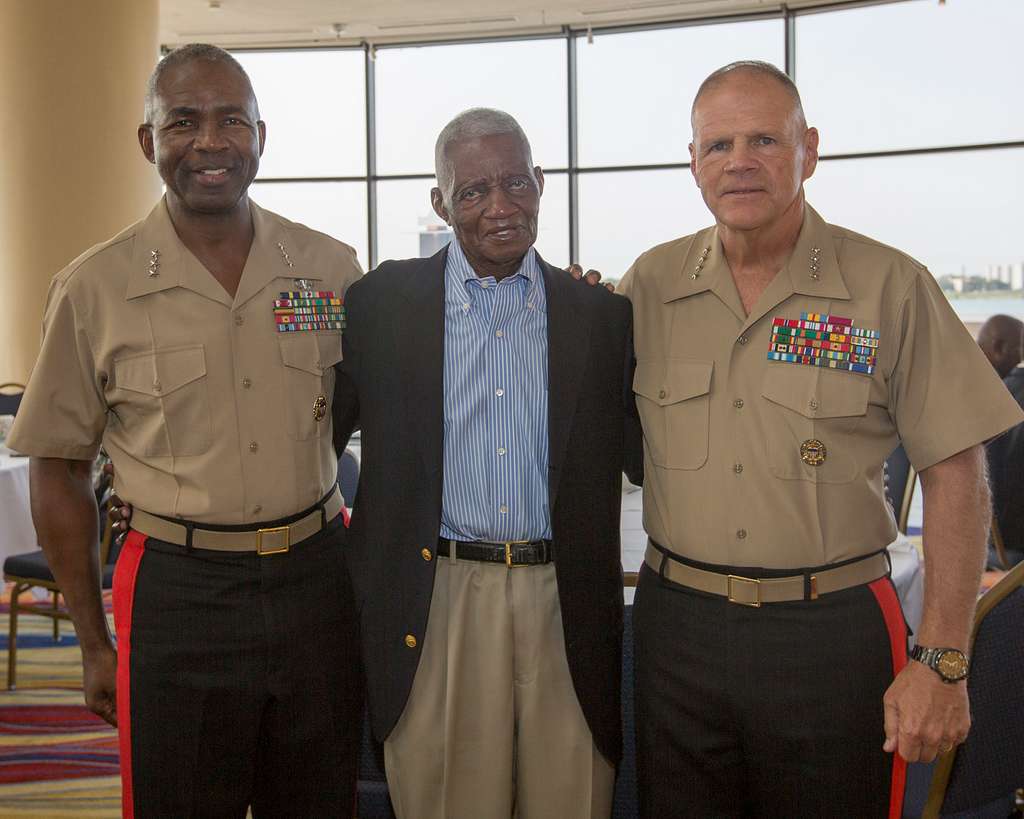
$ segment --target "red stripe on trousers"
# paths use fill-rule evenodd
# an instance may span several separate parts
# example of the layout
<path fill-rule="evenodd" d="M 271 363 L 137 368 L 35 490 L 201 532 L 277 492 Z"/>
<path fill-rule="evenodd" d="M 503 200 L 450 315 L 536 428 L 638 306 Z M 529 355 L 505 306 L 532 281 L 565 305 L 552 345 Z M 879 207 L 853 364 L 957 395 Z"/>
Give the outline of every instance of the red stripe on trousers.
<path fill-rule="evenodd" d="M 888 577 L 883 577 L 869 584 L 883 615 L 890 641 L 894 677 L 899 674 L 907 663 L 906 636 L 906 628 L 901 607 L 894 588 Z M 901 819 L 906 779 L 906 762 L 900 755 L 898 751 L 894 751 L 891 781 L 889 819 Z"/>
<path fill-rule="evenodd" d="M 133 530 L 128 533 L 119 556 L 113 580 L 113 609 L 117 642 L 116 702 L 119 738 L 120 768 L 122 783 L 122 819 L 134 819 L 132 776 L 131 733 L 130 718 L 130 668 L 132 615 L 137 574 L 145 549 L 146 536 Z"/>

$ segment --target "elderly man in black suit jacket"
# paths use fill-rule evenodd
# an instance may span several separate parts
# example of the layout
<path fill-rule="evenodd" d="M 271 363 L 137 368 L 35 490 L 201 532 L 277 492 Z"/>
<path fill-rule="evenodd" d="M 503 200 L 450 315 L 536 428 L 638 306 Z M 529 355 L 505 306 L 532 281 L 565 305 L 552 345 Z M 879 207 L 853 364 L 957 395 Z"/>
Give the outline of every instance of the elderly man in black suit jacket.
<path fill-rule="evenodd" d="M 615 769 L 621 753 L 620 686 L 622 599 L 619 528 L 624 429 L 632 415 L 630 304 L 600 287 L 587 287 L 542 261 L 533 248 L 544 174 L 533 165 L 529 143 L 512 116 L 489 109 L 473 109 L 457 116 L 441 133 L 436 148 L 438 187 L 431 192 L 434 209 L 455 231 L 453 243 L 431 258 L 383 263 L 346 292 L 347 325 L 336 390 L 334 429 L 340 448 L 357 422 L 362 428 L 362 467 L 348 539 L 349 561 L 359 609 L 370 712 L 375 735 L 384 742 L 387 773 L 394 806 L 401 819 L 507 817 L 608 817 Z"/>

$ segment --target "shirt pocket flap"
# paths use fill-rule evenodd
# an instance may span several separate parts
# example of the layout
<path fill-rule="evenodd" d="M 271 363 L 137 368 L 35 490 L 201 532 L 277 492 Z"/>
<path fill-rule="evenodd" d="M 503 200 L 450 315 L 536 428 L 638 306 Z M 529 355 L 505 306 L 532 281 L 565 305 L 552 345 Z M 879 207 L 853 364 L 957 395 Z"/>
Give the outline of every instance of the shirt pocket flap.
<path fill-rule="evenodd" d="M 284 335 L 279 340 L 282 359 L 284 365 L 319 376 L 342 359 L 341 333 L 331 333 L 315 334 L 311 332 L 300 331 Z"/>
<path fill-rule="evenodd" d="M 811 419 L 861 416 L 866 414 L 870 388 L 870 380 L 858 374 L 814 368 L 809 365 L 784 363 L 768 368 L 762 383 L 762 395 L 770 401 Z"/>
<path fill-rule="evenodd" d="M 693 360 L 671 359 L 637 361 L 632 387 L 636 393 L 654 402 L 660 406 L 666 406 L 706 394 L 710 391 L 713 362 Z"/>
<path fill-rule="evenodd" d="M 205 352 L 202 345 L 181 348 L 161 350 L 114 361 L 114 374 L 116 386 L 153 397 L 169 395 L 184 386 L 206 376 Z"/>

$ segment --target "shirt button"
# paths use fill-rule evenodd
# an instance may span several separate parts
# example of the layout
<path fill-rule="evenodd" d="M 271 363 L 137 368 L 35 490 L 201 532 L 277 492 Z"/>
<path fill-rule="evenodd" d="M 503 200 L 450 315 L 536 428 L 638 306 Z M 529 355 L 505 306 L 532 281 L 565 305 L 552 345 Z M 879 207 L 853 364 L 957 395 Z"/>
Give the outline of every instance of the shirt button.
<path fill-rule="evenodd" d="M 508 509 L 507 505 L 503 504 L 499 507 L 499 513 L 504 514 L 508 513 Z"/>
<path fill-rule="evenodd" d="M 249 450 L 254 453 L 258 450 L 259 446 L 257 442 L 253 441 L 249 443 Z"/>
<path fill-rule="evenodd" d="M 257 504 L 253 508 L 253 514 L 260 514 L 262 511 L 262 506 Z"/>
<path fill-rule="evenodd" d="M 252 386 L 252 382 L 250 378 L 244 377 L 241 382 L 244 389 L 248 389 Z"/>
<path fill-rule="evenodd" d="M 506 453 L 506 448 L 500 446 L 497 450 L 497 454 L 500 456 L 504 456 Z"/>
<path fill-rule="evenodd" d="M 738 474 L 742 473 L 744 468 L 742 464 L 740 463 L 736 463 L 733 467 L 734 473 Z"/>
<path fill-rule="evenodd" d="M 666 398 L 668 394 L 666 390 L 662 389 L 660 389 L 658 395 L 660 399 L 662 399 Z"/>
<path fill-rule="evenodd" d="M 744 403 L 743 399 L 738 398 L 733 401 L 733 406 L 737 409 L 741 409 L 744 407 Z"/>
<path fill-rule="evenodd" d="M 503 338 L 504 334 L 503 330 L 498 329 L 495 334 L 498 338 Z"/>
<path fill-rule="evenodd" d="M 819 403 L 815 398 L 811 398 L 809 402 L 810 409 L 815 410 L 819 409 Z"/>
<path fill-rule="evenodd" d="M 162 386 L 160 380 L 154 380 L 152 387 L 155 393 L 160 393 L 162 390 Z"/>
<path fill-rule="evenodd" d="M 244 316 L 241 314 L 234 314 L 234 322 L 236 326 L 241 326 L 244 322 Z"/>
<path fill-rule="evenodd" d="M 747 538 L 747 531 L 744 529 L 739 529 L 736 533 L 736 537 L 741 540 Z"/>
<path fill-rule="evenodd" d="M 468 311 L 470 307 L 470 303 L 466 302 L 462 304 L 462 308 L 464 311 Z"/>
<path fill-rule="evenodd" d="M 423 548 L 421 551 L 421 555 L 424 561 L 430 562 L 433 556 L 431 550 L 428 548 Z"/>
<path fill-rule="evenodd" d="M 495 395 L 499 397 L 503 396 L 505 391 L 501 388 L 497 388 L 495 391 Z"/>
<path fill-rule="evenodd" d="M 744 345 L 748 344 L 749 338 L 745 335 L 741 335 L 738 339 L 739 344 Z"/>
<path fill-rule="evenodd" d="M 534 310 L 534 303 L 532 302 L 528 302 L 527 304 L 527 308 L 532 310 L 533 308 Z"/>
<path fill-rule="evenodd" d="M 407 634 L 404 639 L 405 645 L 410 648 L 415 648 L 417 645 L 417 641 L 414 635 L 410 634 Z"/>

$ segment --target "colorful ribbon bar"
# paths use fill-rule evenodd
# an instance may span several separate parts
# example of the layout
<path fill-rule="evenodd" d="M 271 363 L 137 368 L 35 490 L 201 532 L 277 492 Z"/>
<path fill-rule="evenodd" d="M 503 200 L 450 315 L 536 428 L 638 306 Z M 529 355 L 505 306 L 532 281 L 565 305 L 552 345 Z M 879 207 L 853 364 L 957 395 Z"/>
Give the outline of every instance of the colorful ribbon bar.
<path fill-rule="evenodd" d="M 771 340 L 768 355 L 769 360 L 826 367 L 872 375 L 877 359 L 877 353 L 880 342 L 880 333 L 876 330 L 854 327 L 852 319 L 824 314 L 802 312 L 800 319 L 773 318 Z"/>

